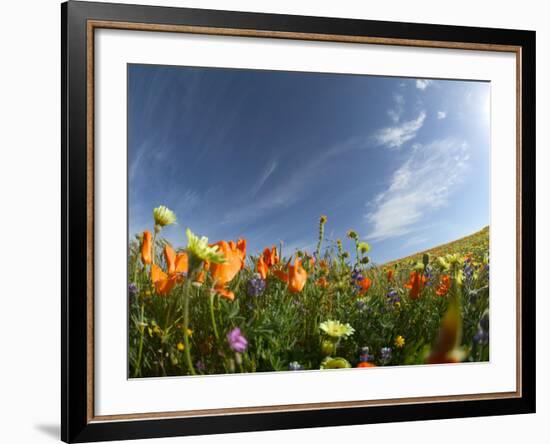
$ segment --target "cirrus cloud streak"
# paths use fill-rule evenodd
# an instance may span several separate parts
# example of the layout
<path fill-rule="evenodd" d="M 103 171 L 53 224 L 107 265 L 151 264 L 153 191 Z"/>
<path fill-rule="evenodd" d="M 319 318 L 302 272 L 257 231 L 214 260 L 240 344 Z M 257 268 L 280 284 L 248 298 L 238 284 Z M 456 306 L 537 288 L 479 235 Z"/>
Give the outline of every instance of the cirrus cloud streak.
<path fill-rule="evenodd" d="M 375 208 L 366 215 L 367 222 L 371 225 L 371 229 L 366 238 L 372 241 L 381 240 L 404 235 L 417 230 L 420 223 L 425 222 L 425 217 L 431 212 L 446 205 L 451 195 L 462 181 L 469 168 L 468 161 L 470 157 L 466 143 L 450 138 L 435 141 L 427 145 L 415 145 L 410 155 L 405 161 L 394 173 L 387 189 L 375 197 L 369 204 Z"/>
<path fill-rule="evenodd" d="M 417 133 L 423 125 L 426 117 L 426 112 L 422 111 L 417 118 L 397 125 L 380 129 L 374 136 L 378 145 L 381 145 L 391 149 L 397 149 L 407 142 L 415 138 Z"/>

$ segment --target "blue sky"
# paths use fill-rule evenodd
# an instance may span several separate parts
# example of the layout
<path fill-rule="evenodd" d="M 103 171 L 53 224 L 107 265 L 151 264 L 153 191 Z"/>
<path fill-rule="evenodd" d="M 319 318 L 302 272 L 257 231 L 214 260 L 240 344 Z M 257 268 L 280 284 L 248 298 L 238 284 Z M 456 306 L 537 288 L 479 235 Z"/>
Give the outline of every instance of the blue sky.
<path fill-rule="evenodd" d="M 371 258 L 380 263 L 461 237 L 489 224 L 490 210 L 490 84 L 486 82 L 437 80 L 333 74 L 138 65 L 128 65 L 128 137 L 129 236 L 152 228 L 152 208 L 163 204 L 177 212 L 178 225 L 167 227 L 162 234 L 176 246 L 185 246 L 185 227 L 190 227 L 195 233 L 208 236 L 210 240 L 246 238 L 252 255 L 267 246 L 283 241 L 285 256 L 299 248 L 314 251 L 320 214 L 327 214 L 326 237 L 329 245 L 351 228 L 372 245 Z"/>

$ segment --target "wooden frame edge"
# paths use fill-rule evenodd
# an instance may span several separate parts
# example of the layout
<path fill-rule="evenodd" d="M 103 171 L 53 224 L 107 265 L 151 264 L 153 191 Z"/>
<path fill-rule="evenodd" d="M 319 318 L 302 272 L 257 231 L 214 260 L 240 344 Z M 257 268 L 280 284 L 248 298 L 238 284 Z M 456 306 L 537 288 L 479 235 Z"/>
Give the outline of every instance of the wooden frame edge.
<path fill-rule="evenodd" d="M 87 349 L 87 424 L 128 420 L 236 415 L 246 413 L 250 414 L 343 408 L 352 408 L 410 404 L 419 403 L 433 403 L 522 398 L 522 355 L 521 344 L 522 322 L 521 255 L 521 189 L 522 127 L 521 122 L 522 82 L 522 47 L 518 45 L 509 45 L 423 40 L 341 35 L 210 27 L 204 26 L 153 24 L 89 19 L 86 26 L 87 40 L 86 48 L 87 72 L 87 206 L 88 210 L 87 229 L 88 255 L 87 309 L 88 317 L 87 330 L 88 334 Z M 481 394 L 403 398 L 392 399 L 280 405 L 253 407 L 243 407 L 165 412 L 153 412 L 95 416 L 94 411 L 94 291 L 93 276 L 94 212 L 94 34 L 95 29 L 116 29 L 141 31 L 185 33 L 208 35 L 269 38 L 363 44 L 486 51 L 515 53 L 516 59 L 516 203 L 517 207 L 516 224 L 517 238 L 516 269 L 517 273 L 516 292 L 517 309 L 516 316 L 516 392 Z"/>

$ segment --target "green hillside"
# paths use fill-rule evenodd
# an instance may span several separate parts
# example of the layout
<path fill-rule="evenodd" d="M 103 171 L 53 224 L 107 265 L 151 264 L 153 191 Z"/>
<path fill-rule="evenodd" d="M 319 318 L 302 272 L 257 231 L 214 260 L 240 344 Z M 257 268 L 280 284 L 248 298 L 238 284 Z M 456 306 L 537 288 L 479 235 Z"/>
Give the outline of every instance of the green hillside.
<path fill-rule="evenodd" d="M 440 245 L 424 251 L 418 252 L 412 255 L 394 260 L 384 264 L 385 266 L 398 264 L 406 262 L 412 262 L 421 261 L 424 254 L 428 254 L 433 257 L 442 256 L 448 254 L 464 254 L 472 253 L 475 258 L 482 259 L 483 255 L 488 251 L 489 237 L 489 225 L 479 231 L 472 234 L 445 244 Z"/>

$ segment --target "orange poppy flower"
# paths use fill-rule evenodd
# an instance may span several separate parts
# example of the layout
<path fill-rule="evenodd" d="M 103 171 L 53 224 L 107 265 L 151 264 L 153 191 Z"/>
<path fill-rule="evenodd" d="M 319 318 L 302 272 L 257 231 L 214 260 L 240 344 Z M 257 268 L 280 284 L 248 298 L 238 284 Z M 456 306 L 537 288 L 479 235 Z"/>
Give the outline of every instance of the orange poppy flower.
<path fill-rule="evenodd" d="M 265 248 L 263 252 L 263 259 L 268 268 L 270 268 L 274 265 L 278 264 L 279 262 L 279 257 L 278 252 L 276 246 L 272 246 L 271 251 L 269 248 Z"/>
<path fill-rule="evenodd" d="M 198 272 L 194 278 L 194 283 L 201 284 L 201 285 L 205 282 L 207 273 L 208 272 L 210 267 L 210 263 L 205 261 L 202 265 L 202 269 Z"/>
<path fill-rule="evenodd" d="M 294 265 L 288 265 L 288 274 L 289 278 L 288 283 L 290 291 L 294 293 L 300 292 L 304 287 L 307 280 L 307 274 L 306 270 L 302 267 L 302 263 L 301 259 L 296 259 Z"/>
<path fill-rule="evenodd" d="M 282 281 L 288 284 L 289 290 L 294 293 L 301 292 L 307 280 L 307 271 L 303 268 L 301 259 L 296 258 L 294 265 L 288 265 L 288 273 L 281 270 L 274 270 L 273 273 Z"/>
<path fill-rule="evenodd" d="M 370 288 L 372 284 L 372 280 L 366 277 L 365 277 L 359 281 L 358 280 L 358 284 L 360 288 L 360 293 L 363 294 L 367 293 Z"/>
<path fill-rule="evenodd" d="M 376 367 L 376 365 L 372 363 L 368 362 L 359 362 L 356 367 L 359 368 L 369 368 Z"/>
<path fill-rule="evenodd" d="M 393 279 L 394 272 L 393 269 L 391 269 L 387 271 L 387 279 L 390 283 Z"/>
<path fill-rule="evenodd" d="M 152 233 L 147 230 L 143 232 L 143 238 L 141 246 L 141 259 L 144 264 L 152 264 Z"/>
<path fill-rule="evenodd" d="M 282 281 L 286 283 L 288 283 L 289 278 L 288 273 L 285 272 L 281 270 L 273 270 L 273 274 Z"/>
<path fill-rule="evenodd" d="M 177 254 L 170 245 L 166 244 L 164 248 L 164 254 L 167 266 L 167 272 L 165 272 L 156 264 L 152 264 L 151 269 L 151 280 L 155 287 L 157 293 L 161 295 L 167 295 L 182 278 L 182 273 L 188 273 L 188 257 L 186 253 L 181 253 Z"/>
<path fill-rule="evenodd" d="M 270 249 L 266 247 L 261 255 L 260 255 L 256 264 L 256 269 L 262 278 L 262 279 L 266 279 L 269 272 L 272 267 L 280 262 L 280 261 L 276 247 L 274 246 Z"/>
<path fill-rule="evenodd" d="M 258 260 L 256 265 L 256 269 L 257 271 L 264 280 L 268 277 L 267 276 L 269 269 L 267 265 L 264 260 L 263 256 L 260 256 Z"/>
<path fill-rule="evenodd" d="M 421 273 L 414 271 L 410 273 L 409 281 L 403 287 L 410 289 L 409 295 L 411 299 L 415 300 L 419 298 L 421 292 L 427 280 L 425 276 Z"/>
<path fill-rule="evenodd" d="M 326 260 L 322 259 L 319 263 L 319 267 L 320 267 L 322 271 L 328 271 L 328 262 Z"/>
<path fill-rule="evenodd" d="M 448 292 L 450 289 L 451 285 L 451 281 L 449 276 L 447 275 L 443 275 L 440 280 L 440 284 L 438 286 L 436 290 L 436 294 L 440 296 L 445 296 Z"/>
<path fill-rule="evenodd" d="M 236 243 L 232 241 L 228 242 L 224 241 L 220 241 L 212 245 L 218 246 L 218 251 L 222 253 L 225 259 L 225 262 L 218 264 L 209 264 L 210 273 L 215 282 L 214 290 L 227 299 L 233 300 L 235 296 L 233 292 L 229 291 L 226 287 L 228 283 L 232 281 L 239 271 L 244 268 L 244 266 L 246 255 L 246 240 L 240 239 Z"/>
<path fill-rule="evenodd" d="M 322 288 L 326 288 L 328 286 L 328 282 L 326 278 L 324 277 L 320 277 L 316 282 L 317 285 Z"/>

